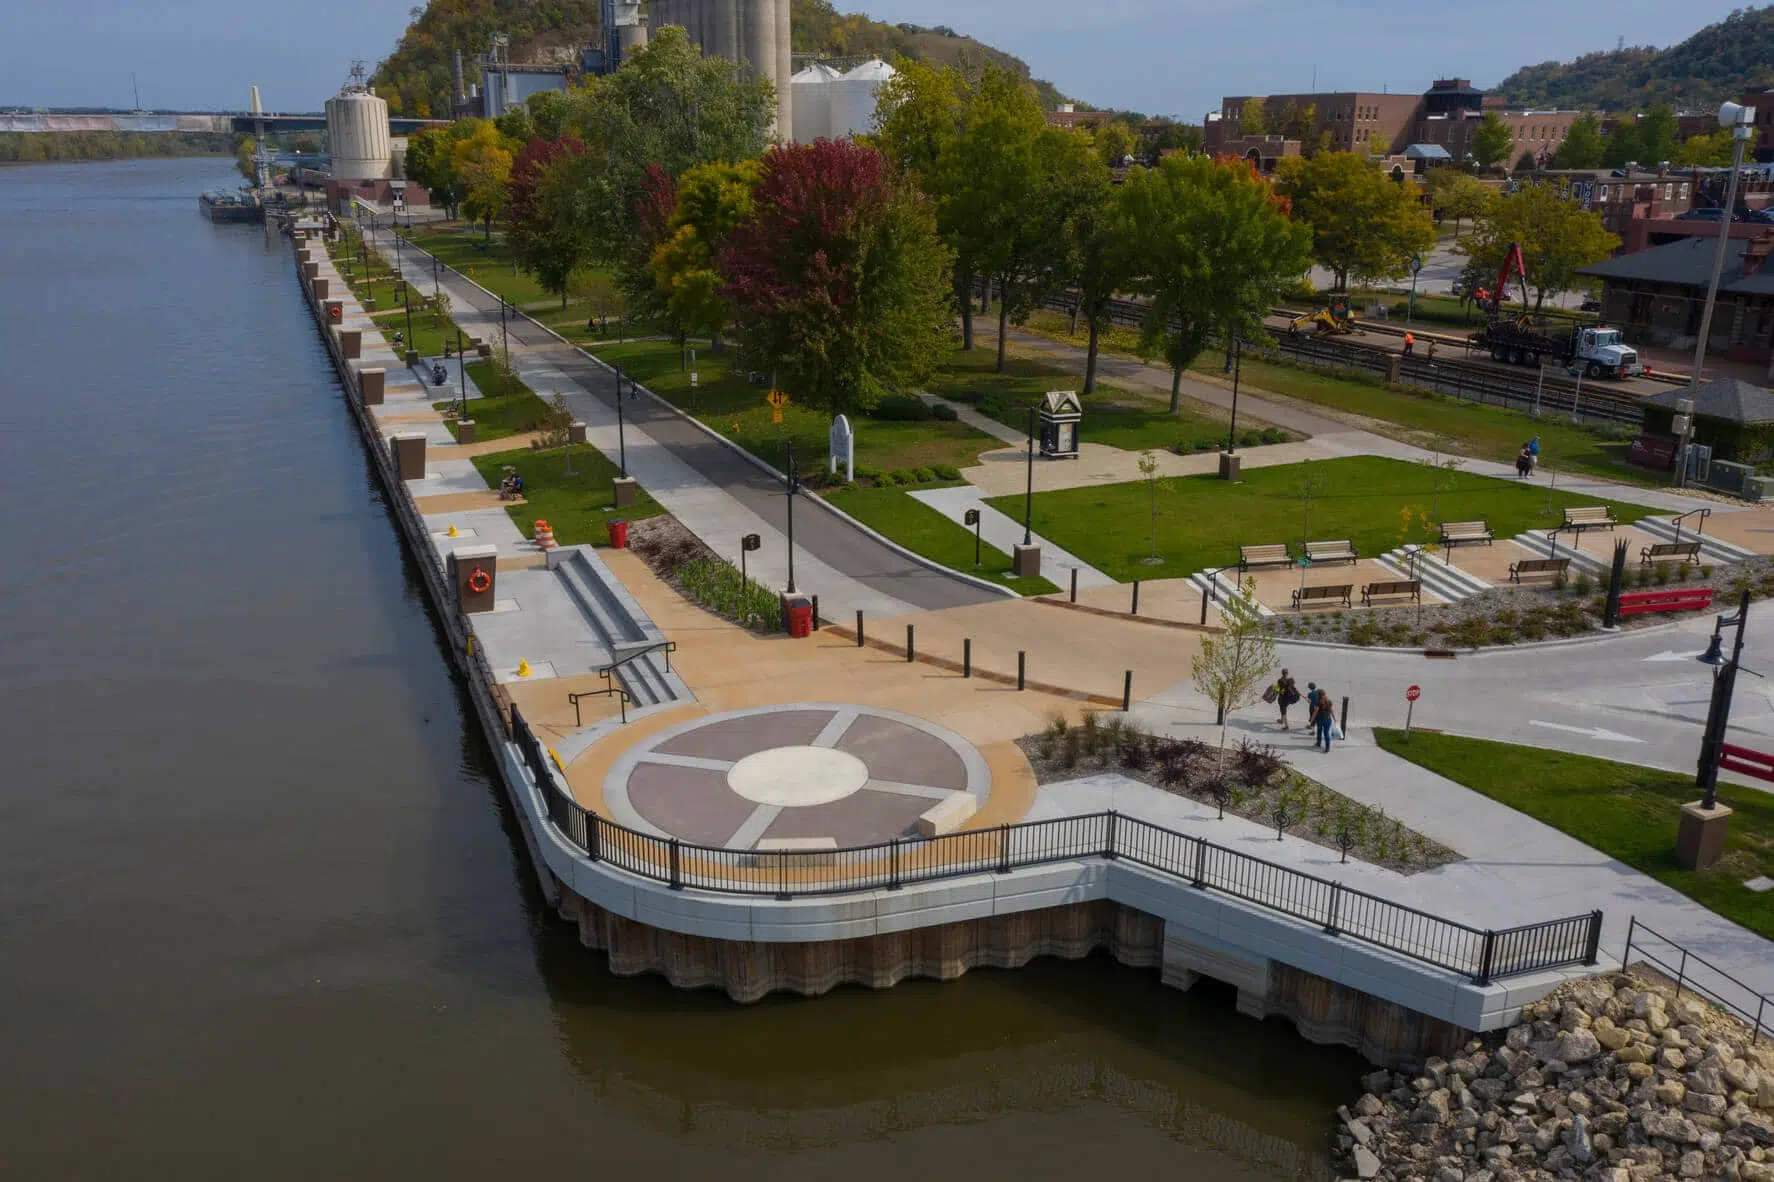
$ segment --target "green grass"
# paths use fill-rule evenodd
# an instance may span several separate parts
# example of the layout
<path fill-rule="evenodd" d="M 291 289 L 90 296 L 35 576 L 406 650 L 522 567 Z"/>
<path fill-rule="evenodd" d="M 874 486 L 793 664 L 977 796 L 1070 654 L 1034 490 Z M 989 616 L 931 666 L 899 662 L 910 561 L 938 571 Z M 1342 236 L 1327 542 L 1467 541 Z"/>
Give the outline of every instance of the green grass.
<path fill-rule="evenodd" d="M 504 251 L 501 235 L 496 232 L 488 243 L 478 230 L 470 231 L 464 228 L 455 230 L 422 230 L 412 234 L 410 240 L 445 265 L 454 268 L 484 288 L 527 310 L 533 306 L 559 309 L 559 298 L 543 290 L 532 276 L 513 265 Z"/>
<path fill-rule="evenodd" d="M 1756 894 L 1741 884 L 1759 875 L 1774 875 L 1774 794 L 1722 784 L 1721 795 L 1734 810 L 1724 857 L 1714 867 L 1699 872 L 1678 867 L 1673 854 L 1680 806 L 1698 798 L 1691 776 L 1544 749 L 1419 732 L 1406 739 L 1399 730 L 1376 730 L 1376 740 L 1384 749 L 1554 827 L 1678 891 L 1712 911 L 1774 940 L 1774 892 Z"/>
<path fill-rule="evenodd" d="M 896 488 L 859 488 L 836 490 L 823 494 L 827 500 L 877 531 L 925 557 L 959 571 L 984 577 L 1026 596 L 1053 593 L 1059 589 L 1044 578 L 1007 578 L 1011 560 L 1001 551 L 985 543 L 981 548 L 981 565 L 974 566 L 974 533 Z"/>
<path fill-rule="evenodd" d="M 786 463 L 786 445 L 792 439 L 800 471 L 825 470 L 829 453 L 830 415 L 797 406 L 792 400 L 778 425 L 765 401 L 767 387 L 751 384 L 729 368 L 729 358 L 699 348 L 696 366 L 699 383 L 693 399 L 689 373 L 680 368 L 680 349 L 669 341 L 643 341 L 590 347 L 590 351 L 660 395 L 780 469 Z M 962 423 L 936 421 L 898 422 L 853 416 L 856 467 L 884 471 L 948 465 L 957 468 L 975 465 L 981 452 L 1001 448 L 1004 444 Z"/>
<path fill-rule="evenodd" d="M 1547 488 L 1457 472 L 1448 474 L 1439 497 L 1432 495 L 1431 470 L 1425 465 L 1378 457 L 1354 457 L 1244 471 L 1242 482 L 1231 484 L 1210 475 L 1169 478 L 1158 482 L 1157 551 L 1167 562 L 1160 568 L 1141 564 L 1152 548 L 1149 491 L 1144 481 L 1036 494 L 1033 529 L 1119 580 L 1177 576 L 1237 561 L 1239 546 L 1287 542 L 1297 551 L 1304 535 L 1313 540 L 1350 539 L 1363 556 L 1376 556 L 1407 542 L 1433 542 L 1436 521 L 1486 519 L 1499 539 L 1560 522 L 1564 506 L 1599 503 L 1593 498 L 1551 494 L 1552 513 L 1547 514 Z M 1309 525 L 1304 520 L 1300 486 L 1308 470 L 1323 487 L 1311 502 Z M 1631 522 L 1654 511 L 1646 507 L 1609 503 L 1617 520 Z M 1013 495 L 989 502 L 1012 516 L 1021 515 L 1022 497 Z"/>
<path fill-rule="evenodd" d="M 617 472 L 616 466 L 587 444 L 541 453 L 526 448 L 475 457 L 472 462 L 489 486 L 497 488 L 509 465 L 524 478 L 526 504 L 509 506 L 507 512 L 526 537 L 532 536 L 535 520 L 548 520 L 558 543 L 607 545 L 607 522 L 620 518 L 633 521 L 660 515 L 665 511 L 642 489 L 635 503 L 618 514 L 613 510 L 614 498 L 611 482 Z"/>
<path fill-rule="evenodd" d="M 1061 368 L 1035 358 L 1008 356 L 1004 374 L 995 372 L 996 350 L 980 348 L 970 351 L 954 350 L 937 373 L 923 385 L 927 392 L 974 407 L 988 417 L 1020 431 L 1027 431 L 1029 407 L 1038 405 L 1047 391 L 1081 389 L 1081 380 Z M 1160 401 L 1099 380 L 1096 390 L 1084 401 L 1080 440 L 1131 451 L 1153 450 L 1200 451 L 1223 446 L 1227 429 L 1224 422 L 1185 410 L 1173 416 Z M 1245 434 L 1252 444 L 1260 441 L 1254 431 Z"/>
<path fill-rule="evenodd" d="M 467 406 L 468 415 L 476 423 L 476 440 L 494 440 L 541 429 L 548 408 L 541 398 L 515 376 L 509 378 L 509 391 L 497 375 L 493 362 L 484 360 L 469 363 L 466 368 L 469 379 L 482 394 L 481 398 L 471 400 Z M 433 402 L 433 409 L 446 412 L 461 406 L 458 399 Z M 447 425 L 452 435 L 457 435 L 455 420 L 449 420 Z"/>

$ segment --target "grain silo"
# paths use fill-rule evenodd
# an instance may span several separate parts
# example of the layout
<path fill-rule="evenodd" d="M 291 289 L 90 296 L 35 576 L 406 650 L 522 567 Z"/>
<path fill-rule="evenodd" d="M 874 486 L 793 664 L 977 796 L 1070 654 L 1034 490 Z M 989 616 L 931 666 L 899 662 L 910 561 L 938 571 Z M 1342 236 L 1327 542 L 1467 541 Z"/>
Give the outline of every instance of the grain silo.
<path fill-rule="evenodd" d="M 335 179 L 356 181 L 386 179 L 393 175 L 388 103 L 364 86 L 364 71 L 360 65 L 354 68 L 351 79 L 337 96 L 325 102 L 325 114 L 332 175 Z"/>
<path fill-rule="evenodd" d="M 857 66 L 830 85 L 829 135 L 835 138 L 869 134 L 874 130 L 875 113 L 881 92 L 898 74 L 893 68 L 878 58 Z"/>
<path fill-rule="evenodd" d="M 770 79 L 777 93 L 776 130 L 781 139 L 793 137 L 793 88 L 791 84 L 790 12 L 791 0 L 651 0 L 648 6 L 648 21 L 654 31 L 666 25 L 683 26 L 692 44 L 699 46 L 705 55 L 746 64 L 754 75 Z"/>
<path fill-rule="evenodd" d="M 834 83 L 843 76 L 838 71 L 823 63 L 814 63 L 795 73 L 791 80 L 796 138 L 804 143 L 820 138 L 831 138 L 833 134 L 831 119 L 831 103 Z"/>

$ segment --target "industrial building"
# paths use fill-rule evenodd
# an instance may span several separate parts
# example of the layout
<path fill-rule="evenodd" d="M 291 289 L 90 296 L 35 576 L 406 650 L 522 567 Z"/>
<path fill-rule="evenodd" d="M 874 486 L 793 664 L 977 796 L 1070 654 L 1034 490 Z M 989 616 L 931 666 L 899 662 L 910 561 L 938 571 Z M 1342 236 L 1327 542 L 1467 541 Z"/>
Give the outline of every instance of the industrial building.
<path fill-rule="evenodd" d="M 330 166 L 325 188 L 328 205 L 335 209 L 343 209 L 353 197 L 381 204 L 391 204 L 398 200 L 415 204 L 427 203 L 430 199 L 415 186 L 409 194 L 407 182 L 400 176 L 406 143 L 391 136 L 388 103 L 367 86 L 363 66 L 358 63 L 339 94 L 325 103 L 325 117 Z"/>
<path fill-rule="evenodd" d="M 794 74 L 791 80 L 794 114 L 794 139 L 805 144 L 821 138 L 838 139 L 871 133 L 874 126 L 874 117 L 881 91 L 897 75 L 897 71 L 879 59 L 867 59 L 844 73 L 828 63 L 815 63 Z"/>
<path fill-rule="evenodd" d="M 681 25 L 706 56 L 716 56 L 747 65 L 755 76 L 769 78 L 777 93 L 776 135 L 784 141 L 796 138 L 791 57 L 791 0 L 652 0 L 648 7 L 648 20 L 654 31 L 666 25 Z"/>

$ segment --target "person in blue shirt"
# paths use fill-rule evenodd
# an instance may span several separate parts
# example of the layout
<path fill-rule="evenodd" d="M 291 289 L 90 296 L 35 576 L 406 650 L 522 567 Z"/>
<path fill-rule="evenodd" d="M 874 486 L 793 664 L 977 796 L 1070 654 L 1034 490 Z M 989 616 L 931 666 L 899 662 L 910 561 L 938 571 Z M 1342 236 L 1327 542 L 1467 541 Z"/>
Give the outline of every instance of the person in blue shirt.
<path fill-rule="evenodd" d="M 1527 445 L 1527 450 L 1530 457 L 1530 476 L 1537 467 L 1540 452 L 1540 444 L 1539 437 L 1536 436 L 1531 438 Z"/>

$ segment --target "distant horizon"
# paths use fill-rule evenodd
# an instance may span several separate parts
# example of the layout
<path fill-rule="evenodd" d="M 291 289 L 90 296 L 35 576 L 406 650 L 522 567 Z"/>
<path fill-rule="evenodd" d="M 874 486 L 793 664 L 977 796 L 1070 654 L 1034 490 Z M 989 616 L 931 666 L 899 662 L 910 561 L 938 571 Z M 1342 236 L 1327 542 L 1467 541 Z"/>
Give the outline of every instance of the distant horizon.
<path fill-rule="evenodd" d="M 1435 78 L 1462 77 L 1487 90 L 1522 67 L 1612 49 L 1618 38 L 1633 46 L 1673 46 L 1739 7 L 1725 0 L 1704 0 L 1676 8 L 1645 0 L 1570 0 L 1556 7 L 1520 0 L 1497 0 L 1478 24 L 1465 4 L 1431 0 L 1401 11 L 1373 0 L 1346 0 L 1328 26 L 1302 0 L 1256 0 L 1235 12 L 1207 0 L 1100 0 L 1086 8 L 1053 0 L 973 0 L 960 12 L 953 0 L 835 0 L 839 11 L 862 11 L 880 21 L 947 27 L 1025 60 L 1032 73 L 1081 103 L 1199 122 L 1225 95 L 1362 91 L 1421 94 Z M 318 112 L 360 59 L 372 68 L 393 50 L 409 22 L 409 0 L 313 0 L 293 24 L 283 13 L 209 0 L 172 0 L 152 8 L 126 0 L 91 0 L 77 16 L 64 7 L 17 5 L 0 12 L 0 43 L 44 48 L 21 57 L 5 83 L 28 96 L 3 103 L 20 109 L 131 113 L 134 107 L 133 71 L 145 109 L 171 114 L 245 110 L 249 86 L 258 84 L 267 111 Z M 57 50 L 78 41 L 80 54 Z"/>

